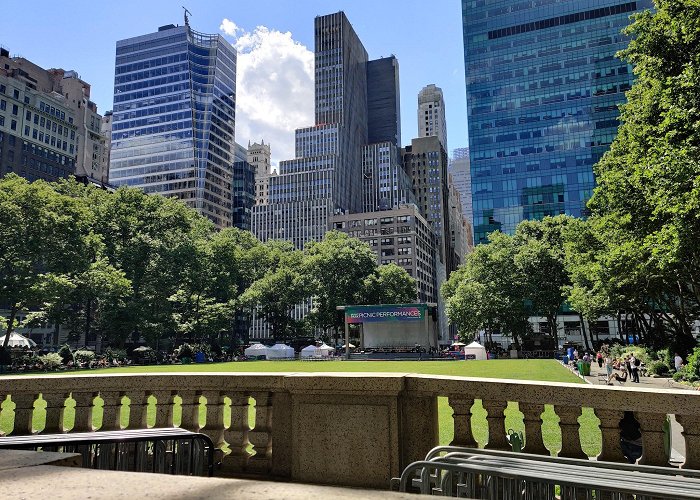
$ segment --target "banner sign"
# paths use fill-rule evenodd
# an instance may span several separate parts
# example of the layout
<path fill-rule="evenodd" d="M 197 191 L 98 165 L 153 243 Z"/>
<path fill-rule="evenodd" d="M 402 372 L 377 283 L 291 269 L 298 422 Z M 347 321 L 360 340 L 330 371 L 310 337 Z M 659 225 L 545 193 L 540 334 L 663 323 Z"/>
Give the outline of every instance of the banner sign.
<path fill-rule="evenodd" d="M 347 306 L 345 309 L 345 322 L 351 324 L 388 321 L 419 321 L 425 319 L 427 311 L 427 305 L 423 304 L 410 304 L 406 305 L 366 306 Z"/>

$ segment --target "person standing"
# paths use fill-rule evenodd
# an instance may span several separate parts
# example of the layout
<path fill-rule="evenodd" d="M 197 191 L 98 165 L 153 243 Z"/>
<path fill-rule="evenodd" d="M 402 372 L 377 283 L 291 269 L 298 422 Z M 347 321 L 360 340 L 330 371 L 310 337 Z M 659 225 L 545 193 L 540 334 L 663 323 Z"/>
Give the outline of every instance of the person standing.
<path fill-rule="evenodd" d="M 599 351 L 596 356 L 597 361 L 599 368 L 602 368 L 603 366 L 603 356 L 601 352 Z"/>
<path fill-rule="evenodd" d="M 632 371 L 630 359 L 630 355 L 627 355 L 624 359 L 624 368 L 627 373 L 629 378 L 631 379 L 632 375 Z"/>
<path fill-rule="evenodd" d="M 631 374 L 632 382 L 639 383 L 639 369 L 640 361 L 632 354 L 629 359 L 629 365 L 631 370 Z"/>
<path fill-rule="evenodd" d="M 683 365 L 683 359 L 676 351 L 674 359 L 674 363 L 675 371 L 678 372 L 682 369 Z"/>
<path fill-rule="evenodd" d="M 613 361 L 609 354 L 607 354 L 604 361 L 608 381 L 610 381 L 613 371 Z"/>

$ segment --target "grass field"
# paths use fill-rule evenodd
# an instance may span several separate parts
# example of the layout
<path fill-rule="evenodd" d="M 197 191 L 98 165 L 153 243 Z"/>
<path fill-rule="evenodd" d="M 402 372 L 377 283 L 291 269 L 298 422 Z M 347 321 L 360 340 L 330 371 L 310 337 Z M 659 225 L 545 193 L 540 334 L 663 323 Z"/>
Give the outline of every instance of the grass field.
<path fill-rule="evenodd" d="M 238 362 L 211 364 L 171 365 L 101 369 L 94 374 L 125 373 L 199 372 L 383 372 L 414 373 L 459 376 L 579 383 L 584 383 L 554 360 L 499 360 L 489 361 L 450 362 L 446 361 L 362 361 L 344 362 L 272 361 Z M 579 420 L 581 424 L 581 440 L 584 451 L 591 456 L 600 453 L 600 438 L 599 421 L 590 408 L 586 408 Z M 561 448 L 561 435 L 558 425 L 558 418 L 548 404 L 543 417 L 543 437 L 545 444 L 550 451 L 555 452 Z M 439 398 L 440 444 L 450 443 L 453 434 L 452 411 L 445 398 Z M 478 400 L 472 409 L 472 427 L 475 438 L 482 447 L 488 440 L 488 431 L 485 411 Z M 506 428 L 518 431 L 524 430 L 522 415 L 514 404 L 510 403 L 506 411 Z M 4 401 L 0 415 L 0 429 L 8 433 L 12 428 L 14 403 Z M 43 428 L 45 416 L 43 400 L 36 403 L 34 428 L 38 430 Z M 95 427 L 100 427 L 102 418 L 99 398 L 93 420 Z M 73 426 L 70 408 L 66 413 L 66 428 Z M 154 406 L 149 407 L 149 425 L 154 421 Z M 123 425 L 128 421 L 126 415 L 122 415 Z M 254 412 L 251 412 L 251 427 L 254 421 Z M 176 410 L 176 423 L 179 418 L 177 405 Z M 231 415 L 225 415 L 227 425 Z M 202 418 L 206 411 L 202 405 Z M 517 393 L 511 397 L 517 401 Z"/>

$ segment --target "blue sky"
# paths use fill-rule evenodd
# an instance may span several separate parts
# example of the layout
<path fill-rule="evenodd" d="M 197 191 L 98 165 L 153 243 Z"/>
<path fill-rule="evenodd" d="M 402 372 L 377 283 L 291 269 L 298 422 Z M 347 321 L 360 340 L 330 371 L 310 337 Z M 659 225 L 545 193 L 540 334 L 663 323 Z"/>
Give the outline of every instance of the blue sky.
<path fill-rule="evenodd" d="M 223 35 L 239 48 L 238 115 L 236 138 L 241 143 L 262 138 L 271 143 L 274 161 L 293 157 L 293 128 L 313 125 L 313 87 L 309 88 L 313 46 L 313 20 L 315 16 L 344 10 L 372 59 L 395 54 L 400 62 L 403 144 L 416 136 L 416 95 L 425 84 L 434 83 L 444 90 L 447 110 L 448 145 L 450 149 L 467 146 L 463 51 L 461 28 L 461 2 L 457 0 L 324 0 L 248 0 L 195 2 L 191 0 L 122 0 L 113 2 L 70 0 L 58 6 L 55 1 L 37 0 L 32 1 L 2 0 L 2 20 L 0 26 L 0 45 L 46 68 L 57 67 L 76 70 L 92 87 L 92 97 L 101 113 L 112 108 L 115 44 L 117 40 L 152 32 L 162 25 L 183 23 L 182 4 L 186 5 L 192 13 L 190 24 L 197 31 L 223 34 L 224 29 L 236 35 Z"/>

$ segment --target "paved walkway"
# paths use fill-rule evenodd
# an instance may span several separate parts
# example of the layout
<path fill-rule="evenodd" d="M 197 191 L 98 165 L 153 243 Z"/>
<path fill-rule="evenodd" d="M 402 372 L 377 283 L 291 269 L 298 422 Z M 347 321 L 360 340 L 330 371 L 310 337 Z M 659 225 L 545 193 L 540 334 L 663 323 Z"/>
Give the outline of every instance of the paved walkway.
<path fill-rule="evenodd" d="M 693 388 L 677 383 L 669 378 L 661 378 L 640 376 L 640 383 L 634 383 L 629 379 L 624 385 L 625 387 L 638 388 L 636 387 L 665 390 L 677 389 L 693 391 Z M 672 445 L 671 458 L 671 462 L 683 462 L 685 455 L 685 442 L 681 433 L 683 428 L 676 422 L 675 417 L 671 415 L 671 447 Z M 602 377 L 607 375 L 605 367 L 599 368 L 597 363 L 591 363 L 591 375 L 583 378 L 593 385 L 605 385 L 606 383 Z M 614 383 L 617 387 L 620 385 L 616 382 Z"/>

